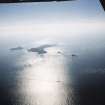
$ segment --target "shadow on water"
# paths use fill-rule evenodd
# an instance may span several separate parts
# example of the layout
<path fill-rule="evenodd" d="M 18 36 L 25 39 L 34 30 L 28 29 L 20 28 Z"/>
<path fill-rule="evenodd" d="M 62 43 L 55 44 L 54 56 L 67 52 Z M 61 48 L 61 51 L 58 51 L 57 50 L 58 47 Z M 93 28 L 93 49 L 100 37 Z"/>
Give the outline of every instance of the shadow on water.
<path fill-rule="evenodd" d="M 10 70 L 7 68 L 9 68 L 6 64 L 6 68 L 5 65 L 4 66 L 2 62 L 2 66 L 0 61 L 0 70 L 3 70 L 1 71 L 0 72 L 0 105 L 10 105 L 11 104 L 12 105 L 11 96 L 10 90 L 8 85 L 8 81 L 9 82 L 7 78 L 8 78 L 5 72 L 5 68 L 6 69 Z"/>
<path fill-rule="evenodd" d="M 85 105 L 83 104 L 88 105 L 104 105 L 105 103 L 105 82 L 104 84 L 105 79 L 104 75 L 100 75 L 99 73 L 99 75 L 95 74 L 91 75 L 85 75 L 81 78 L 79 79 L 80 81 L 78 85 L 80 87 L 76 90 L 78 90 L 78 94 L 80 98 L 80 105 Z"/>
<path fill-rule="evenodd" d="M 3 87 L 0 87 L 0 105 L 12 105 L 12 101 L 10 99 L 11 96 L 7 88 Z"/>
<path fill-rule="evenodd" d="M 72 75 L 74 82 L 74 89 L 77 94 L 78 98 L 77 97 L 78 103 L 80 105 L 105 105 L 105 66 L 104 62 L 105 62 L 104 54 L 105 56 L 104 51 L 99 52 L 101 53 L 97 53 L 95 52 L 87 56 L 88 55 L 84 55 L 77 59 L 74 59 L 72 63 Z"/>
<path fill-rule="evenodd" d="M 16 93 L 17 95 L 17 87 L 18 89 L 17 84 L 17 73 L 19 69 L 20 68 L 16 67 L 15 66 L 16 61 L 15 61 L 16 59 L 13 60 L 12 57 L 10 60 L 9 58 L 11 57 L 6 57 L 7 56 L 3 57 L 0 57 L 0 105 L 17 105 L 17 100 L 15 96 Z"/>

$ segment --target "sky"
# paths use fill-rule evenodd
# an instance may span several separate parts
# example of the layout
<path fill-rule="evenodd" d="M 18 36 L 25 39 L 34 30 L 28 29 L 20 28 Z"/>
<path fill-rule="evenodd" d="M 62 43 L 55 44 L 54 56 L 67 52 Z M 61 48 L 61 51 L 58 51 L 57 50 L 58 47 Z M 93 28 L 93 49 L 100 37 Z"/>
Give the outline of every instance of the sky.
<path fill-rule="evenodd" d="M 99 2 L 99 0 L 78 0 L 74 1 L 59 2 L 37 3 L 29 3 L 11 4 L 0 4 L 0 23 L 8 23 L 9 25 L 10 21 L 12 25 L 12 23 L 21 22 L 27 22 L 31 23 L 39 21 L 43 22 L 59 21 L 77 20 L 81 20 L 86 19 L 86 20 L 91 19 L 104 19 L 104 17 L 105 15 Z"/>
<path fill-rule="evenodd" d="M 36 21 L 40 21 L 42 22 L 44 20 L 46 22 L 56 21 L 61 20 L 61 21 L 79 19 L 83 18 L 87 19 L 91 19 L 104 18 L 105 15 L 103 10 L 102 10 L 101 6 L 99 2 L 99 0 L 75 0 L 77 1 L 72 1 L 58 2 L 36 3 L 29 3 L 11 4 L 0 4 L 0 23 L 5 23 L 9 24 L 11 21 L 11 23 L 22 22 L 32 22 L 32 23 Z"/>
<path fill-rule="evenodd" d="M 87 32 L 91 31 L 96 30 L 104 31 L 105 23 L 105 13 L 100 4 L 99 0 L 77 0 L 75 1 L 56 2 L 50 2 L 32 3 L 25 3 L 7 4 L 0 4 L 0 33 L 3 34 L 15 34 L 26 34 L 24 33 L 31 34 L 35 33 L 33 34 L 39 35 L 42 33 L 47 35 L 49 34 L 54 35 L 64 33 L 70 33 L 77 34 L 81 32 Z"/>

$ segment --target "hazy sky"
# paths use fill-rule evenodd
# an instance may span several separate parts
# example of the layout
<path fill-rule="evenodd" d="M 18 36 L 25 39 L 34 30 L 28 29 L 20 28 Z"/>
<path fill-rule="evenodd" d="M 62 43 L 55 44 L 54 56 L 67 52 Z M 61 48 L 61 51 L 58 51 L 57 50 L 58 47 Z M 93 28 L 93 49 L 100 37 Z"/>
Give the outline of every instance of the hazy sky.
<path fill-rule="evenodd" d="M 76 33 L 74 32 L 78 33 L 82 31 L 92 31 L 93 29 L 97 30 L 98 29 L 104 30 L 105 24 L 105 13 L 101 6 L 99 2 L 99 0 L 77 0 L 75 1 L 57 2 L 32 3 L 8 4 L 0 4 L 0 33 L 14 33 L 14 32 L 18 34 L 19 33 L 34 33 L 38 34 L 42 33 L 49 34 L 56 34 L 60 32 L 63 33 L 65 30 L 65 32 Z"/>
<path fill-rule="evenodd" d="M 44 22 L 45 20 L 45 24 L 47 22 L 58 21 L 56 22 L 61 21 L 76 20 L 91 19 L 95 20 L 96 19 L 105 18 L 105 14 L 100 5 L 99 0 L 77 0 L 77 1 L 59 2 L 40 3 L 25 3 L 17 4 L 0 4 L 0 23 L 4 24 L 5 23 L 11 25 L 9 24 L 14 24 L 20 22 L 32 23 L 35 22 L 35 23 L 39 21 Z"/>

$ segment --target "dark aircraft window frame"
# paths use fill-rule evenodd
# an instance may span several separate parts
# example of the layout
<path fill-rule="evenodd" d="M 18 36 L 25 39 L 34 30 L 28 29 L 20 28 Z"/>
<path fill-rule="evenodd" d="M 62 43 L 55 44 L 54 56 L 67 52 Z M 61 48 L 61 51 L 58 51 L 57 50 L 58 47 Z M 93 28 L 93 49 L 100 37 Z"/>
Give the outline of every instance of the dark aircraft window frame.
<path fill-rule="evenodd" d="M 58 2 L 71 1 L 78 1 L 76 0 L 0 0 L 0 3 L 22 3 L 35 2 L 51 2 L 55 1 Z M 105 12 L 105 0 L 99 0 L 104 10 Z"/>

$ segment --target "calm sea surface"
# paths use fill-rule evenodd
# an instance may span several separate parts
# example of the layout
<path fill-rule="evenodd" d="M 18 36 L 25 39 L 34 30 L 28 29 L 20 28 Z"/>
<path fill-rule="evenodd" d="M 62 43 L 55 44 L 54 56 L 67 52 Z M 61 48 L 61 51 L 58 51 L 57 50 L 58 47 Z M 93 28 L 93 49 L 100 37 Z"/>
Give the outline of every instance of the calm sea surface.
<path fill-rule="evenodd" d="M 54 40 L 54 38 L 52 39 L 41 39 L 41 40 L 36 38 L 35 41 L 30 39 L 26 39 L 22 42 L 14 38 L 11 42 L 11 39 L 5 40 L 0 39 L 0 105 L 105 105 L 105 47 L 104 36 L 98 37 L 100 36 L 96 35 L 95 39 L 90 37 L 85 36 L 79 39 L 70 39 L 72 38 Z M 28 50 L 33 48 L 36 48 L 44 50 L 44 52 L 32 51 L 34 52 L 32 52 Z"/>

